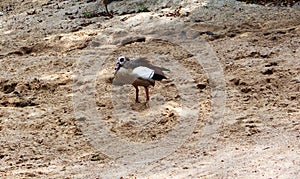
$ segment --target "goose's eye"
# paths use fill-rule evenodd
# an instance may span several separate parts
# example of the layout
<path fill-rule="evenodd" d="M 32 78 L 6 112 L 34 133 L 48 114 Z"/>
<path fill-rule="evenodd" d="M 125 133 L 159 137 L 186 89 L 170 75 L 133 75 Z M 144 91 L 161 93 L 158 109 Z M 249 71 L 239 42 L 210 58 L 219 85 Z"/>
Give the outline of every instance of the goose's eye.
<path fill-rule="evenodd" d="M 119 60 L 120 62 L 124 62 L 125 58 L 120 58 Z"/>

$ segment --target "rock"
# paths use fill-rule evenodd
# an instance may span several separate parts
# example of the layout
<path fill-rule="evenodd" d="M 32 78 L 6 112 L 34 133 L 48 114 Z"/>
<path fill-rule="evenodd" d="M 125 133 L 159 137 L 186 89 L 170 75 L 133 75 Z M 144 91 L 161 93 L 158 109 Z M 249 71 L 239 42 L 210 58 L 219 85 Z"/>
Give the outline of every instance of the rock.
<path fill-rule="evenodd" d="M 299 111 L 296 109 L 291 108 L 286 111 L 289 113 L 294 113 Z"/>
<path fill-rule="evenodd" d="M 113 12 L 114 10 L 114 14 L 118 14 L 121 15 L 135 13 L 140 12 L 151 11 L 155 11 L 163 9 L 163 8 L 174 7 L 178 6 L 178 4 L 182 3 L 181 1 L 177 0 L 167 1 L 163 0 L 151 1 L 142 0 L 138 1 L 113 1 L 109 4 L 110 8 Z"/>
<path fill-rule="evenodd" d="M 76 119 L 78 120 L 76 121 L 85 121 L 87 119 L 84 117 L 80 117 Z"/>
<path fill-rule="evenodd" d="M 2 106 L 9 107 L 19 107 L 21 108 L 29 106 L 34 106 L 38 105 L 36 104 L 29 99 L 26 99 L 22 97 L 16 95 L 13 97 L 8 98 L 10 99 L 5 100 L 2 102 L 1 103 Z"/>
<path fill-rule="evenodd" d="M 131 37 L 124 39 L 121 43 L 120 45 L 123 46 L 137 42 L 145 42 L 146 40 L 146 38 L 144 37 Z"/>
<path fill-rule="evenodd" d="M 276 62 L 271 62 L 267 64 L 266 63 L 265 67 L 278 66 L 278 63 Z"/>
<path fill-rule="evenodd" d="M 205 89 L 206 88 L 206 84 L 202 83 L 198 83 L 200 84 L 197 84 L 197 88 L 201 89 Z"/>
<path fill-rule="evenodd" d="M 240 83 L 240 79 L 238 78 L 234 78 L 229 81 L 233 82 L 235 85 L 239 85 Z"/>
<path fill-rule="evenodd" d="M 93 154 L 90 158 L 91 161 L 100 161 L 105 159 L 105 157 L 101 154 Z"/>
<path fill-rule="evenodd" d="M 269 75 L 273 74 L 273 70 L 272 69 L 268 69 L 264 71 L 261 73 L 265 75 Z"/>
<path fill-rule="evenodd" d="M 36 9 L 32 9 L 28 11 L 27 10 L 27 15 L 32 15 L 36 14 Z"/>
<path fill-rule="evenodd" d="M 252 88 L 246 88 L 248 87 L 241 89 L 241 92 L 246 93 L 253 91 L 250 89 Z"/>
<path fill-rule="evenodd" d="M 5 84 L 2 89 L 1 91 L 6 94 L 10 93 L 14 91 L 16 86 L 17 86 L 17 83 L 14 82 L 10 84 Z"/>
<path fill-rule="evenodd" d="M 91 48 L 92 47 L 99 47 L 101 44 L 99 42 L 93 41 L 90 43 Z"/>

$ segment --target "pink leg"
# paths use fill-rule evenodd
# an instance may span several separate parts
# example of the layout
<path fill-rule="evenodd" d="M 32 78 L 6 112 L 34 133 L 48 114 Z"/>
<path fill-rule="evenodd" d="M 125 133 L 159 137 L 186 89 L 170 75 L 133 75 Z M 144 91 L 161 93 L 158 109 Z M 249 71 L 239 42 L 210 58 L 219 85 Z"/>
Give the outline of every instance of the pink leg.
<path fill-rule="evenodd" d="M 136 91 L 136 103 L 139 103 L 138 96 L 139 98 L 139 91 L 138 87 L 135 87 Z"/>
<path fill-rule="evenodd" d="M 146 96 L 146 100 L 148 103 L 149 99 L 149 91 L 147 87 L 145 87 Z"/>

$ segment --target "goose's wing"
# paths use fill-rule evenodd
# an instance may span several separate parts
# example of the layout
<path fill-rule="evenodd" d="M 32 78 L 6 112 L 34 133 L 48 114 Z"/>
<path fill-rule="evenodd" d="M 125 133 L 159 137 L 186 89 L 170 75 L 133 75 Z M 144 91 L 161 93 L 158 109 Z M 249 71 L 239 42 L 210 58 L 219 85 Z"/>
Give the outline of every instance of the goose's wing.
<path fill-rule="evenodd" d="M 162 72 L 165 71 L 169 71 L 168 69 L 161 67 L 156 66 L 151 64 L 149 60 L 150 59 L 144 58 L 139 58 L 134 60 L 129 61 L 129 63 L 125 64 L 126 69 L 127 68 L 130 68 L 134 70 L 139 71 L 139 72 L 144 75 L 142 76 L 146 75 L 146 77 L 151 76 L 150 78 L 152 78 L 154 75 L 155 74 L 162 76 L 165 78 L 166 78 L 164 73 Z"/>

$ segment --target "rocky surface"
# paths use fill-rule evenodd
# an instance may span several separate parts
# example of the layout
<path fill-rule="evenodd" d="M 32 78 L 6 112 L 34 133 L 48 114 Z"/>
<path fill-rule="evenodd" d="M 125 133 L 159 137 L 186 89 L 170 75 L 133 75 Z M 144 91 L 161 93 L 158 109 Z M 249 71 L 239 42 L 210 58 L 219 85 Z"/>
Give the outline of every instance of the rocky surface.
<path fill-rule="evenodd" d="M 229 0 L 223 1 L 175 1 L 113 1 L 107 6 L 114 16 L 110 17 L 105 14 L 104 6 L 98 1 L 87 0 L 83 1 L 54 0 L 32 1 L 2 0 L 0 4 L 0 130 L 0 178 L 186 178 L 298 178 L 300 170 L 300 131 L 300 74 L 300 13 L 296 4 L 291 7 L 262 6 Z M 188 138 L 178 147 L 174 147 L 174 151 L 156 160 L 148 162 L 122 164 L 119 159 L 111 155 L 115 149 L 111 148 L 111 152 L 102 152 L 100 143 L 92 141 L 91 132 L 99 139 L 105 137 L 102 131 L 89 123 L 90 118 L 100 115 L 96 123 L 104 124 L 111 133 L 124 141 L 145 144 L 163 139 L 177 126 L 189 120 L 185 105 L 198 110 L 196 122 L 188 132 Z M 132 58 L 146 55 L 154 58 L 153 63 L 162 64 L 170 68 L 169 78 L 150 89 L 151 103 L 134 104 L 134 90 L 129 85 L 122 88 L 112 85 L 115 61 L 119 55 L 126 55 Z M 226 102 L 215 100 L 221 94 L 213 92 L 225 92 Z M 226 87 L 218 89 L 222 81 L 216 74 L 222 74 Z M 93 100 L 95 106 L 80 106 Z M 188 38 L 183 41 L 176 34 L 184 38 L 186 31 Z M 85 116 L 78 115 L 83 111 L 87 111 Z M 194 33 L 190 39 L 189 28 Z M 91 91 L 89 85 L 93 85 L 96 89 Z M 113 146 L 115 141 L 106 141 L 105 145 L 110 142 Z M 123 157 L 130 159 L 134 154 Z M 217 128 L 208 130 L 210 125 Z M 88 110 L 94 108 L 93 114 Z"/>

